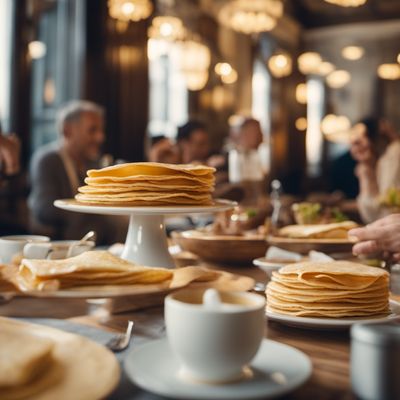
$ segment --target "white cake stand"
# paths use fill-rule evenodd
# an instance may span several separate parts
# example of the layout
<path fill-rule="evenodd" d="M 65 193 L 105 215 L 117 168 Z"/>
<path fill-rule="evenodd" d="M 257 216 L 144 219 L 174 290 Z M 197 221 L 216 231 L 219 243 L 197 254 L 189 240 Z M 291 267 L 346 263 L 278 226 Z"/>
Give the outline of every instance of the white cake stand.
<path fill-rule="evenodd" d="M 110 215 L 129 215 L 130 219 L 128 232 L 123 252 L 121 258 L 132 261 L 141 265 L 158 267 L 175 268 L 175 263 L 168 250 L 167 236 L 165 229 L 164 216 L 169 215 L 186 215 L 203 213 L 213 213 L 230 209 L 236 206 L 236 202 L 225 200 L 217 200 L 213 205 L 207 206 L 174 206 L 152 207 L 138 206 L 134 207 L 122 206 L 103 206 L 85 205 L 73 199 L 55 200 L 54 205 L 59 208 L 70 211 L 84 213 Z"/>

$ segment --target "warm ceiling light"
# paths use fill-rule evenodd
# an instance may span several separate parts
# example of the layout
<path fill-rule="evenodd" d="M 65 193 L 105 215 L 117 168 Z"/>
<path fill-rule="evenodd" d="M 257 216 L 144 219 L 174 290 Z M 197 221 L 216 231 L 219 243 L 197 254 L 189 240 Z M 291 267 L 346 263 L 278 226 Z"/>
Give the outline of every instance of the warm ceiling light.
<path fill-rule="evenodd" d="M 187 88 L 192 91 L 196 91 L 200 90 L 204 88 L 208 80 L 209 75 L 207 70 L 199 71 L 201 70 L 197 71 L 188 71 L 184 73 Z"/>
<path fill-rule="evenodd" d="M 274 77 L 279 78 L 285 77 L 291 74 L 292 70 L 292 60 L 289 54 L 284 52 L 280 52 L 270 57 L 268 61 L 268 66 L 271 73 Z"/>
<path fill-rule="evenodd" d="M 44 42 L 38 41 L 31 41 L 28 45 L 28 51 L 31 58 L 32 59 L 37 59 L 41 58 L 45 55 L 47 50 L 46 45 Z"/>
<path fill-rule="evenodd" d="M 397 58 L 397 62 L 400 63 L 400 53 L 399 53 Z"/>
<path fill-rule="evenodd" d="M 173 41 L 181 39 L 185 36 L 185 29 L 182 20 L 176 17 L 170 16 L 158 16 L 152 19 L 152 24 L 148 30 L 148 37 L 155 39 L 162 39 L 166 40 Z"/>
<path fill-rule="evenodd" d="M 306 75 L 309 74 L 317 74 L 320 66 L 322 62 L 322 59 L 319 53 L 315 52 L 308 52 L 301 54 L 298 58 L 298 65 L 300 72 L 301 72 Z"/>
<path fill-rule="evenodd" d="M 351 77 L 350 73 L 348 71 L 342 70 L 336 70 L 329 74 L 326 78 L 327 83 L 329 87 L 336 89 L 341 88 L 346 85 L 350 81 Z"/>
<path fill-rule="evenodd" d="M 211 54 L 209 48 L 205 45 L 197 41 L 192 40 L 188 40 L 178 44 L 178 49 L 180 68 L 186 78 L 186 82 L 189 90 L 199 90 L 203 88 L 207 82 L 208 78 L 208 71 L 211 59 Z"/>
<path fill-rule="evenodd" d="M 233 68 L 232 67 L 229 63 L 225 62 L 221 63 L 218 63 L 216 64 L 214 69 L 217 74 L 221 76 L 225 76 L 229 75 L 232 71 Z"/>
<path fill-rule="evenodd" d="M 332 63 L 325 61 L 321 63 L 318 68 L 318 74 L 324 76 L 325 76 L 329 74 L 335 70 L 335 66 Z"/>
<path fill-rule="evenodd" d="M 219 13 L 219 18 L 220 22 L 238 32 L 249 34 L 262 32 L 272 30 L 276 25 L 278 20 L 283 14 L 283 4 L 281 0 L 235 0 L 233 1 L 228 1 L 221 9 Z"/>
<path fill-rule="evenodd" d="M 344 7 L 357 7 L 362 5 L 366 3 L 367 0 L 324 0 L 328 3 Z"/>
<path fill-rule="evenodd" d="M 348 117 L 344 116 L 340 116 L 332 114 L 328 114 L 322 119 L 321 124 L 321 131 L 325 136 L 327 140 L 338 143 L 347 143 L 350 141 L 350 137 L 352 133 L 351 128 L 351 123 Z"/>
<path fill-rule="evenodd" d="M 400 79 L 400 64 L 391 63 L 389 64 L 381 64 L 378 68 L 377 72 L 379 77 L 383 79 L 391 80 L 395 80 Z"/>
<path fill-rule="evenodd" d="M 363 48 L 359 46 L 348 46 L 343 48 L 341 53 L 344 58 L 350 60 L 359 60 L 364 54 L 364 48 Z"/>
<path fill-rule="evenodd" d="M 226 84 L 231 84 L 236 82 L 238 77 L 237 71 L 232 68 L 230 72 L 227 74 L 222 74 L 221 77 L 222 82 Z"/>
<path fill-rule="evenodd" d="M 111 17 L 123 21 L 137 21 L 148 18 L 151 14 L 153 10 L 153 6 L 151 0 L 108 0 L 109 13 Z"/>
<path fill-rule="evenodd" d="M 301 83 L 296 86 L 295 98 L 296 96 L 296 101 L 301 104 L 306 104 L 307 102 L 307 84 L 305 83 Z"/>
<path fill-rule="evenodd" d="M 305 117 L 301 117 L 297 119 L 296 118 L 295 125 L 296 129 L 300 131 L 305 131 L 307 128 L 307 119 Z"/>

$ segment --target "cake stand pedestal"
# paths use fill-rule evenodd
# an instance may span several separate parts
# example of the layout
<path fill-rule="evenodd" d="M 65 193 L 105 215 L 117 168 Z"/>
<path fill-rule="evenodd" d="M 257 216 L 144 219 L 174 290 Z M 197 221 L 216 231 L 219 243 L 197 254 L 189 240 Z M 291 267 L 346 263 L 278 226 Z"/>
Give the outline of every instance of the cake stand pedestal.
<path fill-rule="evenodd" d="M 165 227 L 164 217 L 168 215 L 179 215 L 204 214 L 213 213 L 230 209 L 238 204 L 227 200 L 217 200 L 213 205 L 207 206 L 174 206 L 152 207 L 138 206 L 134 207 L 122 206 L 107 206 L 87 205 L 80 203 L 73 199 L 55 200 L 54 205 L 59 208 L 70 211 L 84 213 L 108 215 L 129 215 L 130 219 L 128 231 L 123 252 L 121 257 L 140 265 L 158 267 L 171 268 L 175 268 L 175 263 L 168 250 L 167 237 Z"/>

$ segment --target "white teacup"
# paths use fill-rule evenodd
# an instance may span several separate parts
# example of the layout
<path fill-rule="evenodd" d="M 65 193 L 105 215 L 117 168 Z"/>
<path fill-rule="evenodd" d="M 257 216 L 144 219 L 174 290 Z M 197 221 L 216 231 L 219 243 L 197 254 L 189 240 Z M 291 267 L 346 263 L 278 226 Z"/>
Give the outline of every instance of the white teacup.
<path fill-rule="evenodd" d="M 165 300 L 165 321 L 168 340 L 173 351 L 182 365 L 178 376 L 201 382 L 218 383 L 229 382 L 243 378 L 248 370 L 247 366 L 257 353 L 265 332 L 265 301 L 264 297 L 254 294 L 242 292 L 217 292 L 223 304 L 212 306 L 203 304 L 203 296 L 206 290 L 183 290 L 169 295 Z"/>
<path fill-rule="evenodd" d="M 34 259 L 62 259 L 79 255 L 94 248 L 95 242 L 91 241 L 65 240 L 60 241 L 54 241 L 46 243 L 33 243 L 27 244 L 24 248 L 23 253 L 25 258 Z"/>
<path fill-rule="evenodd" d="M 34 243 L 45 243 L 50 241 L 50 238 L 46 236 L 36 235 L 13 235 L 11 236 L 4 236 L 0 237 L 0 261 L 7 264 L 12 262 L 14 257 L 18 255 L 22 255 L 24 249 L 27 244 Z"/>

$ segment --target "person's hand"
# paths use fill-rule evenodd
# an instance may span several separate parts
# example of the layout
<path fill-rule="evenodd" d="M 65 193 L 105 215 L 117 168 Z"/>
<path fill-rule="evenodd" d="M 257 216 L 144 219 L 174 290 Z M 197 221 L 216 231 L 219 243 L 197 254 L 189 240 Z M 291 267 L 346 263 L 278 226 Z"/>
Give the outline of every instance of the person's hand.
<path fill-rule="evenodd" d="M 359 162 L 370 163 L 375 163 L 375 158 L 370 140 L 368 138 L 366 135 L 358 135 L 356 139 L 352 141 L 350 149 L 351 154 L 354 159 Z"/>
<path fill-rule="evenodd" d="M 362 228 L 351 229 L 348 234 L 350 238 L 354 237 L 360 241 L 354 245 L 352 250 L 354 255 L 366 255 L 378 252 L 383 252 L 390 253 L 393 259 L 400 262 L 400 214 L 391 214 L 372 223 Z"/>
<path fill-rule="evenodd" d="M 0 135 L 0 163 L 2 171 L 5 175 L 13 175 L 19 172 L 20 166 L 20 142 L 18 138 L 15 134 L 11 134 L 7 136 Z"/>

